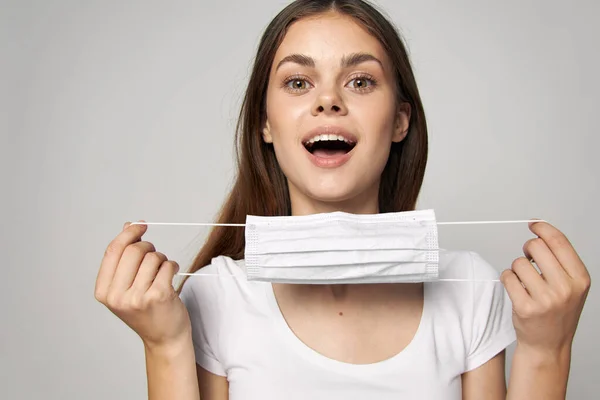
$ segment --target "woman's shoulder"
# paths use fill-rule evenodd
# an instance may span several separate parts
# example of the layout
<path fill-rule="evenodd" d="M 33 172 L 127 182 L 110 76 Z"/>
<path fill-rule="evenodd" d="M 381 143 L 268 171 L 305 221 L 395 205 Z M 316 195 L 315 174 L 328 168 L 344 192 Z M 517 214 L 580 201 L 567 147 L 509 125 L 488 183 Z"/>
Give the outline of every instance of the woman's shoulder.
<path fill-rule="evenodd" d="M 432 295 L 435 300 L 438 321 L 442 321 L 449 326 L 461 327 L 455 330 L 457 338 L 461 333 L 466 354 L 464 372 L 478 367 L 511 344 L 516 338 L 512 320 L 512 305 L 503 285 L 499 280 L 500 268 L 494 266 L 475 251 L 445 251 L 440 251 L 440 283 L 432 283 Z"/>
<path fill-rule="evenodd" d="M 182 285 L 181 296 L 185 298 L 193 298 L 194 302 L 205 305 L 210 304 L 213 309 L 230 309 L 260 303 L 264 297 L 264 282 L 249 282 L 246 277 L 244 259 L 236 259 L 226 256 L 217 256 L 211 260 L 210 264 L 203 267 L 186 277 L 186 282 Z"/>
<path fill-rule="evenodd" d="M 454 250 L 440 249 L 439 254 L 439 279 L 451 279 L 473 281 L 479 282 L 482 281 L 494 281 L 498 279 L 500 274 L 499 270 L 493 266 L 477 252 L 465 250 Z"/>
<path fill-rule="evenodd" d="M 244 259 L 233 259 L 232 257 L 220 255 L 221 256 L 214 257 L 209 264 L 202 267 L 190 275 L 190 279 L 194 277 L 199 277 L 204 276 L 209 277 L 228 278 L 232 278 L 240 276 L 245 278 L 245 272 Z"/>
<path fill-rule="evenodd" d="M 212 259 L 210 263 L 187 275 L 181 291 L 194 291 L 192 292 L 205 291 L 211 292 L 231 288 L 237 283 L 239 284 L 246 280 L 244 265 L 244 259 L 236 260 L 227 256 L 217 256 Z"/>
<path fill-rule="evenodd" d="M 505 296 L 503 284 L 499 281 L 500 271 L 478 253 L 473 251 L 440 249 L 439 256 L 439 281 L 429 282 L 431 297 L 437 300 L 436 304 L 444 309 L 445 313 L 458 315 L 461 319 L 467 316 L 473 316 L 473 310 L 485 303 L 503 302 Z"/>

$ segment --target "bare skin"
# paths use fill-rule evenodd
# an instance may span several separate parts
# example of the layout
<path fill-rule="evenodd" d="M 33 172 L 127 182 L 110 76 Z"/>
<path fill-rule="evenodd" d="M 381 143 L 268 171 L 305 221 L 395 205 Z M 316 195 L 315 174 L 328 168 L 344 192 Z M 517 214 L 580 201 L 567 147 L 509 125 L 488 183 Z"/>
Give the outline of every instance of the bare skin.
<path fill-rule="evenodd" d="M 279 306 L 290 328 L 302 342 L 327 357 L 347 363 L 360 364 L 375 363 L 392 357 L 404 349 L 410 342 L 414 336 L 420 323 L 423 306 L 423 284 L 358 285 L 290 285 L 276 284 L 274 290 Z"/>
<path fill-rule="evenodd" d="M 352 20 L 334 13 L 296 22 L 290 28 L 275 56 L 267 92 L 267 121 L 263 133 L 264 141 L 273 145 L 289 184 L 293 215 L 300 215 L 341 210 L 353 213 L 377 213 L 379 179 L 389 152 L 389 144 L 403 140 L 408 130 L 410 107 L 395 102 L 390 62 L 378 41 Z M 545 222 L 530 224 L 530 230 L 539 237 L 523 245 L 524 257 L 518 259 L 501 276 L 513 304 L 517 343 L 508 391 L 504 377 L 505 360 L 504 351 L 480 367 L 463 375 L 463 399 L 564 399 L 569 370 L 571 345 L 590 285 L 590 276 L 571 244 L 559 230 Z M 109 245 L 102 261 L 96 285 L 96 298 L 139 334 L 145 346 L 150 400 L 166 398 L 216 400 L 229 399 L 227 378 L 212 374 L 195 365 L 189 317 L 182 302 L 175 294 L 171 281 L 179 266 L 142 239 L 146 227 L 126 225 L 123 231 Z M 299 339 L 323 355 L 343 362 L 360 364 L 381 361 L 399 353 L 414 337 L 423 311 L 423 284 L 398 285 L 335 285 L 314 287 L 309 285 L 273 285 L 276 299 L 286 320 Z M 342 125 L 359 138 L 356 152 L 350 161 L 338 168 L 323 170 L 311 164 L 305 156 L 301 138 L 306 131 L 322 124 Z M 344 67 L 342 61 L 354 54 L 369 54 L 375 58 Z M 292 61 L 277 65 L 290 54 L 300 54 L 312 60 L 312 66 Z M 544 275 L 539 274 L 529 261 L 533 257 Z M 291 86 L 284 82 L 291 77 L 295 80 Z"/>
<path fill-rule="evenodd" d="M 144 225 L 132 225 L 126 222 L 122 232 L 111 241 L 105 252 L 96 281 L 95 294 L 96 299 L 107 307 L 141 337 L 145 349 L 149 399 L 177 398 L 182 399 L 199 399 L 198 381 L 195 372 L 195 358 L 191 336 L 191 324 L 187 310 L 172 286 L 172 280 L 179 267 L 176 262 L 169 261 L 164 254 L 157 252 L 153 244 L 141 240 L 148 227 Z"/>

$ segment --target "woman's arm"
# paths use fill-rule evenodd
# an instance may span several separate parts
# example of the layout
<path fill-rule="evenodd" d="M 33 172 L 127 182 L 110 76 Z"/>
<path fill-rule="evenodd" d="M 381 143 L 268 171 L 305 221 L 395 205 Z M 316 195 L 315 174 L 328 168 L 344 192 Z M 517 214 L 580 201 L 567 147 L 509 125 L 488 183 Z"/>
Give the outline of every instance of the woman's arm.
<path fill-rule="evenodd" d="M 566 398 L 567 384 L 570 366 L 570 349 L 555 354 L 549 353 L 543 354 L 521 347 L 517 345 L 512 364 L 507 400 L 533 399 L 556 400 Z"/>
<path fill-rule="evenodd" d="M 186 341 L 168 348 L 162 347 L 154 347 L 145 346 L 146 365 L 148 385 L 148 400 L 176 399 L 187 400 L 200 400 L 200 393 L 195 368 L 195 357 L 191 337 Z"/>
<path fill-rule="evenodd" d="M 226 377 L 213 374 L 196 364 L 197 380 L 200 388 L 201 400 L 228 400 L 228 382 Z"/>
<path fill-rule="evenodd" d="M 144 345 L 149 399 L 155 400 L 164 399 L 199 400 L 198 382 L 195 372 L 195 356 L 192 339 L 192 330 L 190 318 L 185 306 L 172 286 L 173 278 L 180 266 L 175 262 L 168 260 L 165 255 L 157 251 L 152 243 L 141 240 L 147 229 L 147 225 L 132 225 L 126 222 L 122 231 L 108 246 L 102 260 L 95 287 L 95 298 L 108 308 L 140 336 Z"/>
<path fill-rule="evenodd" d="M 153 348 L 145 346 L 146 361 L 148 384 L 148 400 L 170 399 L 193 400 L 228 400 L 228 382 L 226 378 L 209 372 L 196 363 L 191 336 L 188 341 L 170 348 Z"/>
<path fill-rule="evenodd" d="M 505 355 L 504 351 L 480 367 L 462 375 L 463 400 L 474 400 L 484 398 L 488 400 L 501 400 L 542 399 L 546 400 L 565 399 L 570 363 L 570 350 L 559 354 L 539 354 L 533 351 L 517 346 L 513 359 L 507 396 L 505 377 Z"/>
<path fill-rule="evenodd" d="M 567 238 L 553 226 L 544 222 L 530 224 L 530 230 L 539 237 L 527 241 L 523 248 L 524 256 L 513 261 L 512 269 L 504 271 L 501 278 L 513 303 L 513 321 L 517 336 L 517 346 L 513 360 L 507 398 L 511 400 L 532 399 L 554 400 L 565 399 L 570 366 L 571 348 L 579 320 L 591 283 L 589 272 Z M 538 265 L 539 273 L 532 264 L 532 260 Z"/>
<path fill-rule="evenodd" d="M 513 303 L 513 322 L 517 336 L 517 346 L 513 359 L 507 397 L 508 400 L 536 399 L 553 400 L 565 400 L 570 366 L 571 348 L 581 313 L 591 285 L 591 279 L 586 267 L 565 235 L 553 226 L 545 222 L 530 223 L 530 229 L 537 237 L 526 242 L 523 248 L 524 256 L 513 261 L 512 268 L 503 272 L 501 279 Z M 492 386 L 494 398 L 500 398 L 500 390 L 496 387 L 501 376 L 504 380 L 504 366 L 500 367 L 491 360 L 479 368 L 463 375 L 464 399 L 491 398 L 485 387 Z M 536 263 L 540 271 L 532 265 L 532 261 Z"/>
<path fill-rule="evenodd" d="M 506 396 L 505 363 L 505 351 L 503 351 L 479 367 L 462 375 L 462 400 L 477 400 L 481 399 L 492 400 L 504 400 Z"/>

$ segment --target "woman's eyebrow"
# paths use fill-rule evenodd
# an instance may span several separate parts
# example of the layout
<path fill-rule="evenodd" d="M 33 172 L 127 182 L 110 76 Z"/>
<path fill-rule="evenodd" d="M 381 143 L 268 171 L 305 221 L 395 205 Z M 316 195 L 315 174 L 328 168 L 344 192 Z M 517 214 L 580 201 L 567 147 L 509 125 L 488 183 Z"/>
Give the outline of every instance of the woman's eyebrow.
<path fill-rule="evenodd" d="M 342 68 L 346 68 L 355 66 L 365 62 L 372 61 L 377 62 L 384 70 L 383 63 L 378 58 L 368 53 L 352 53 L 342 57 L 340 64 Z M 278 64 L 276 68 L 276 72 L 284 63 L 295 63 L 307 67 L 314 68 L 316 64 L 314 59 L 309 56 L 301 54 L 290 54 L 282 59 Z"/>
<path fill-rule="evenodd" d="M 278 64 L 276 68 L 276 72 L 284 63 L 294 63 L 298 64 L 302 66 L 313 68 L 315 67 L 315 63 L 314 59 L 309 56 L 304 55 L 300 54 L 290 54 L 282 59 Z"/>
<path fill-rule="evenodd" d="M 371 54 L 367 53 L 361 53 L 353 53 L 342 57 L 341 64 L 342 68 L 346 68 L 356 66 L 364 62 L 373 61 L 379 64 L 382 69 L 384 69 L 383 64 L 378 58 Z"/>

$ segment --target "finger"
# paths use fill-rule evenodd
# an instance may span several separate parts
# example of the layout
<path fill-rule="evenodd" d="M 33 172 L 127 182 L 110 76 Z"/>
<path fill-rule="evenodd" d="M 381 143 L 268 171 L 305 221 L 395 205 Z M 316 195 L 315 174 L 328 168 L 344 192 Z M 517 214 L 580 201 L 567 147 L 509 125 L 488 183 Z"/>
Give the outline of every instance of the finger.
<path fill-rule="evenodd" d="M 157 252 L 153 252 L 151 253 L 147 253 L 142 262 L 132 285 L 131 289 L 142 293 L 146 292 L 154 280 L 162 263 L 169 259 L 163 253 Z"/>
<path fill-rule="evenodd" d="M 516 311 L 520 311 L 527 307 L 532 301 L 530 296 L 525 289 L 516 274 L 510 269 L 506 269 L 508 270 L 503 271 L 500 277 L 501 281 L 505 287 L 509 297 L 513 305 L 513 309 Z"/>
<path fill-rule="evenodd" d="M 122 231 L 126 230 L 129 227 L 133 225 L 134 226 L 138 225 L 137 223 L 145 223 L 147 221 L 143 220 L 138 220 L 136 224 L 134 224 L 131 222 L 129 222 L 129 221 L 124 224 L 123 227 Z M 143 225 L 143 224 L 142 225 L 147 227 L 147 225 Z"/>
<path fill-rule="evenodd" d="M 133 226 L 135 228 L 137 226 L 142 226 L 146 227 L 145 229 L 147 230 L 148 225 L 135 225 L 131 223 L 129 223 L 126 227 L 126 229 Z M 134 243 L 136 243 L 142 240 L 142 238 L 140 237 L 136 239 L 138 240 L 134 240 Z M 145 222 L 144 220 L 140 220 L 137 222 Z"/>
<path fill-rule="evenodd" d="M 548 290 L 548 285 L 527 258 L 523 257 L 519 257 L 513 261 L 511 268 L 518 278 L 523 284 L 525 286 L 525 290 L 529 293 L 531 297 L 535 299 L 540 298 L 543 293 Z"/>
<path fill-rule="evenodd" d="M 568 275 L 574 278 L 588 277 L 589 274 L 584 264 L 570 242 L 564 234 L 552 225 L 546 222 L 535 222 L 529 224 L 530 230 L 544 241 Z"/>
<path fill-rule="evenodd" d="M 534 261 L 543 275 L 543 277 L 551 286 L 555 287 L 564 284 L 566 280 L 570 280 L 570 278 L 546 244 L 541 238 L 535 238 L 527 241 L 523 247 L 523 252 L 527 258 Z"/>
<path fill-rule="evenodd" d="M 96 299 L 103 302 L 106 300 L 106 295 L 112 281 L 119 262 L 126 247 L 131 244 L 139 241 L 147 229 L 147 225 L 136 225 L 129 226 L 115 237 L 109 244 L 106 249 L 99 269 L 96 281 L 95 292 Z"/>
<path fill-rule="evenodd" d="M 112 282 L 109 288 L 110 292 L 122 293 L 130 288 L 133 283 L 139 268 L 147 253 L 154 252 L 155 248 L 152 243 L 145 241 L 141 241 L 137 243 L 129 245 L 124 252 L 123 256 L 120 261 L 117 268 Z"/>
<path fill-rule="evenodd" d="M 168 290 L 173 288 L 172 284 L 174 276 L 179 270 L 179 265 L 174 261 L 170 260 L 162 263 L 152 284 L 151 287 L 160 290 Z"/>

